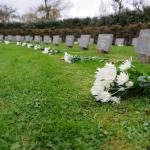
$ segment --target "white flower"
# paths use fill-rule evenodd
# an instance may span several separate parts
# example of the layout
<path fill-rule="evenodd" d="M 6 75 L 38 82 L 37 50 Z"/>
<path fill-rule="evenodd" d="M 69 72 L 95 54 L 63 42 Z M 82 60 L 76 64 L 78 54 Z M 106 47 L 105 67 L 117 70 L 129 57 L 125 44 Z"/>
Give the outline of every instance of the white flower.
<path fill-rule="evenodd" d="M 112 80 L 103 80 L 101 81 L 103 85 L 106 89 L 107 90 L 109 90 L 112 84 Z"/>
<path fill-rule="evenodd" d="M 3 42 L 7 45 L 11 42 L 8 41 Z"/>
<path fill-rule="evenodd" d="M 96 80 L 91 90 L 92 95 L 95 97 L 96 101 L 100 101 L 104 103 L 110 101 L 111 95 L 111 94 L 105 91 L 104 90 L 104 86 L 102 82 L 97 80 Z"/>
<path fill-rule="evenodd" d="M 95 82 L 91 90 L 91 92 L 93 96 L 97 96 L 102 95 L 100 94 L 104 91 L 104 87 L 102 83 L 100 82 L 102 81 L 95 81 Z"/>
<path fill-rule="evenodd" d="M 110 101 L 111 99 L 111 94 L 108 92 L 105 91 L 101 93 L 101 102 L 105 103 Z"/>
<path fill-rule="evenodd" d="M 128 74 L 124 73 L 126 72 L 121 72 L 120 75 L 117 76 L 117 81 L 116 81 L 118 85 L 123 85 L 128 82 L 129 78 Z"/>
<path fill-rule="evenodd" d="M 134 83 L 131 81 L 130 81 L 126 83 L 126 85 L 128 88 L 133 87 Z"/>
<path fill-rule="evenodd" d="M 118 104 L 120 103 L 120 99 L 122 98 L 119 97 L 111 97 L 111 101 Z"/>
<path fill-rule="evenodd" d="M 26 46 L 27 43 L 22 43 L 22 46 Z"/>
<path fill-rule="evenodd" d="M 27 47 L 30 48 L 34 45 L 31 44 L 28 44 Z"/>
<path fill-rule="evenodd" d="M 121 65 L 120 65 L 119 69 L 120 67 L 120 71 L 125 71 L 131 68 L 132 64 L 132 56 L 131 58 L 127 60 Z"/>
<path fill-rule="evenodd" d="M 119 88 L 119 91 L 123 91 L 122 92 L 126 90 L 124 89 L 126 88 L 123 87 Z"/>
<path fill-rule="evenodd" d="M 35 45 L 34 48 L 36 50 L 40 49 L 40 45 Z"/>
<path fill-rule="evenodd" d="M 19 45 L 17 46 L 21 45 L 21 42 L 17 42 L 16 45 Z"/>
<path fill-rule="evenodd" d="M 71 63 L 71 62 L 73 58 L 73 56 L 69 54 L 66 52 L 65 51 L 64 60 L 66 63 Z"/>
<path fill-rule="evenodd" d="M 117 70 L 115 66 L 116 65 L 114 65 L 111 63 L 106 63 L 105 67 L 101 68 L 98 68 L 98 70 L 96 74 L 96 79 L 101 80 L 111 80 L 111 81 L 115 80 L 117 74 Z"/>
<path fill-rule="evenodd" d="M 48 54 L 49 52 L 49 48 L 45 48 L 43 52 L 41 53 Z"/>

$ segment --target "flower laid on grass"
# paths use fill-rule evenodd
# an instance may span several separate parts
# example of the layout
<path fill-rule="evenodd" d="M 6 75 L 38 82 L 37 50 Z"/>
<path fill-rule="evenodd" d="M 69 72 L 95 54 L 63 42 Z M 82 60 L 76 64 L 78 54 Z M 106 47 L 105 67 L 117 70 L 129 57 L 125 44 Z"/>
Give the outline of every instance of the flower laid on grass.
<path fill-rule="evenodd" d="M 142 74 L 135 70 L 132 66 L 132 60 L 131 58 L 127 60 L 117 68 L 114 64 L 110 63 L 106 63 L 106 65 L 102 68 L 98 68 L 95 77 L 96 79 L 93 86 L 91 90 L 91 92 L 94 97 L 96 101 L 99 101 L 103 103 L 109 102 L 120 103 L 121 98 L 124 97 L 128 97 L 133 95 L 133 93 L 139 91 L 137 94 L 143 94 L 139 92 L 142 90 L 142 91 L 146 90 L 144 88 L 149 86 L 150 88 L 150 82 L 149 77 L 143 77 L 141 76 Z M 143 88 L 141 85 L 143 85 L 144 84 Z M 149 92 L 145 93 L 148 94 L 148 93 Z"/>
<path fill-rule="evenodd" d="M 27 48 L 33 48 L 34 47 L 33 44 L 29 43 L 28 45 L 27 43 Z"/>
<path fill-rule="evenodd" d="M 16 45 L 19 46 L 21 45 L 21 42 L 16 42 Z"/>
<path fill-rule="evenodd" d="M 65 51 L 64 57 L 64 61 L 67 63 L 72 63 L 73 57 L 73 56 L 69 54 L 66 52 Z"/>
<path fill-rule="evenodd" d="M 5 45 L 7 45 L 11 43 L 8 41 L 4 41 Z"/>
<path fill-rule="evenodd" d="M 49 52 L 49 48 L 45 47 L 44 49 L 45 50 L 41 52 L 44 54 L 48 54 Z"/>
<path fill-rule="evenodd" d="M 90 57 L 80 56 L 74 55 L 74 56 L 70 54 L 69 54 L 66 52 L 65 51 L 64 57 L 64 61 L 67 63 L 74 63 L 79 62 L 92 61 L 96 61 L 103 62 L 109 59 L 106 58 L 104 58 L 92 57 L 88 56 Z"/>
<path fill-rule="evenodd" d="M 36 50 L 40 49 L 42 47 L 39 45 L 35 45 L 34 48 Z"/>
<path fill-rule="evenodd" d="M 49 50 L 48 54 L 51 55 L 58 54 L 62 52 L 59 50 L 51 50 L 53 49 Z"/>
<path fill-rule="evenodd" d="M 23 44 L 22 42 L 22 46 L 26 46 L 28 44 L 24 42 Z"/>
<path fill-rule="evenodd" d="M 46 46 L 42 52 L 44 54 L 54 55 L 55 54 L 61 53 L 61 51 L 59 50 L 53 50 L 47 47 Z"/>

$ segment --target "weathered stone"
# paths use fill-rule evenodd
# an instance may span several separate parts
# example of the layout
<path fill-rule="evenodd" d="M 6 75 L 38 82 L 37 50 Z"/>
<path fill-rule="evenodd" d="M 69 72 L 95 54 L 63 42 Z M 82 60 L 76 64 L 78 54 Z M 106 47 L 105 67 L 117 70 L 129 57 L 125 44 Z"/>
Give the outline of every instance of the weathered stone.
<path fill-rule="evenodd" d="M 3 41 L 4 39 L 4 35 L 0 35 L 0 41 Z"/>
<path fill-rule="evenodd" d="M 51 43 L 51 37 L 48 35 L 44 35 L 44 43 L 46 44 Z"/>
<path fill-rule="evenodd" d="M 18 35 L 16 35 L 16 41 L 19 42 L 23 42 L 24 40 L 24 36 Z"/>
<path fill-rule="evenodd" d="M 88 35 L 81 35 L 81 38 L 79 40 L 79 45 L 81 50 L 85 50 L 88 49 L 89 43 L 90 41 L 90 37 L 92 36 Z"/>
<path fill-rule="evenodd" d="M 138 40 L 138 38 L 133 38 L 132 41 L 132 46 L 136 47 Z"/>
<path fill-rule="evenodd" d="M 40 43 L 42 41 L 42 37 L 38 35 L 36 35 L 34 36 L 34 40 L 36 43 Z"/>
<path fill-rule="evenodd" d="M 89 45 L 95 44 L 94 43 L 94 38 L 90 38 L 90 40 Z"/>
<path fill-rule="evenodd" d="M 66 38 L 66 46 L 69 47 L 73 47 L 74 41 L 74 36 L 72 35 L 67 35 Z"/>
<path fill-rule="evenodd" d="M 113 35 L 111 34 L 99 34 L 97 44 L 97 50 L 100 51 L 105 52 L 109 52 L 110 49 L 112 45 L 113 39 Z"/>
<path fill-rule="evenodd" d="M 139 60 L 144 63 L 150 63 L 150 29 L 144 29 L 146 30 L 141 30 L 140 33 L 137 43 L 136 48 L 136 52 L 137 50 Z"/>
<path fill-rule="evenodd" d="M 117 38 L 115 41 L 115 45 L 119 46 L 123 46 L 125 42 L 125 39 L 123 38 Z"/>
<path fill-rule="evenodd" d="M 33 40 L 33 36 L 27 35 L 25 37 L 25 41 L 28 42 L 34 41 Z"/>
<path fill-rule="evenodd" d="M 58 35 L 54 35 L 53 38 L 53 44 L 55 45 L 59 45 L 60 41 L 60 36 Z"/>

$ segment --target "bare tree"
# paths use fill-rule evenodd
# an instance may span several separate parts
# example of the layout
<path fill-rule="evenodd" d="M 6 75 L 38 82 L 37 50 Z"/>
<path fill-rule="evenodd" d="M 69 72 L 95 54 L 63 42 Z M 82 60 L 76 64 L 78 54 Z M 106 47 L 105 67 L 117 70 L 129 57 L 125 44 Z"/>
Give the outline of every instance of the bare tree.
<path fill-rule="evenodd" d="M 116 14 L 117 13 L 121 13 L 124 7 L 123 2 L 123 0 L 113 0 L 112 6 Z"/>
<path fill-rule="evenodd" d="M 13 7 L 9 7 L 6 5 L 0 5 L 0 22 L 6 23 L 4 22 L 9 22 L 18 17 L 16 14 L 16 9 L 11 8 Z"/>
<path fill-rule="evenodd" d="M 31 10 L 27 13 L 22 16 L 22 21 L 25 22 L 31 22 L 48 21 L 52 21 L 56 20 L 61 17 L 61 12 L 69 8 L 67 7 L 70 7 L 70 2 L 69 4 L 68 0 L 41 0 L 44 2 L 40 4 L 42 5 L 37 6 L 36 8 Z"/>
<path fill-rule="evenodd" d="M 138 11 L 138 12 L 142 12 L 143 10 L 143 8 L 145 4 L 145 0 L 133 0 L 132 3 L 132 7 L 133 5 L 134 9 Z"/>

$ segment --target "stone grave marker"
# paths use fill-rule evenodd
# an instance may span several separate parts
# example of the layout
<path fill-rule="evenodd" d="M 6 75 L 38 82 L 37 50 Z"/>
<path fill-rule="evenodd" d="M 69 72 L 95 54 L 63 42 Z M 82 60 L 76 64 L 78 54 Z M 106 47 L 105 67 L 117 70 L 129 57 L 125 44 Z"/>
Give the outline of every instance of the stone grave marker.
<path fill-rule="evenodd" d="M 89 43 L 90 45 L 94 44 L 94 38 L 90 38 L 90 42 Z"/>
<path fill-rule="evenodd" d="M 125 39 L 123 38 L 117 38 L 115 41 L 115 45 L 119 46 L 123 46 L 125 41 Z"/>
<path fill-rule="evenodd" d="M 24 40 L 24 36 L 18 35 L 16 35 L 16 41 L 19 42 L 23 42 Z"/>
<path fill-rule="evenodd" d="M 4 35 L 0 35 L 0 41 L 3 41 L 4 39 Z"/>
<path fill-rule="evenodd" d="M 137 42 L 136 49 L 138 56 L 139 60 L 144 63 L 150 63 L 150 29 L 143 29 L 145 30 L 141 30 L 140 33 L 139 37 Z"/>
<path fill-rule="evenodd" d="M 111 48 L 113 40 L 113 34 L 99 34 L 97 44 L 97 50 L 99 51 L 108 53 Z"/>
<path fill-rule="evenodd" d="M 72 35 L 67 35 L 66 38 L 66 46 L 69 47 L 73 47 L 74 43 L 74 36 Z"/>
<path fill-rule="evenodd" d="M 59 45 L 60 41 L 60 39 L 59 35 L 54 35 L 53 38 L 53 44 L 55 45 Z"/>
<path fill-rule="evenodd" d="M 88 49 L 89 44 L 90 40 L 90 37 L 92 36 L 88 35 L 81 35 L 81 37 L 79 41 L 79 45 L 81 50 L 85 50 Z"/>
<path fill-rule="evenodd" d="M 36 35 L 34 36 L 34 40 L 36 43 L 40 43 L 42 41 L 42 37 L 38 35 Z"/>
<path fill-rule="evenodd" d="M 27 35 L 25 37 L 25 41 L 28 42 L 34 41 L 33 40 L 33 36 Z"/>
<path fill-rule="evenodd" d="M 138 38 L 133 38 L 132 41 L 132 46 L 136 47 L 138 40 Z"/>
<path fill-rule="evenodd" d="M 44 35 L 44 43 L 46 44 L 51 43 L 51 37 L 48 35 Z"/>

